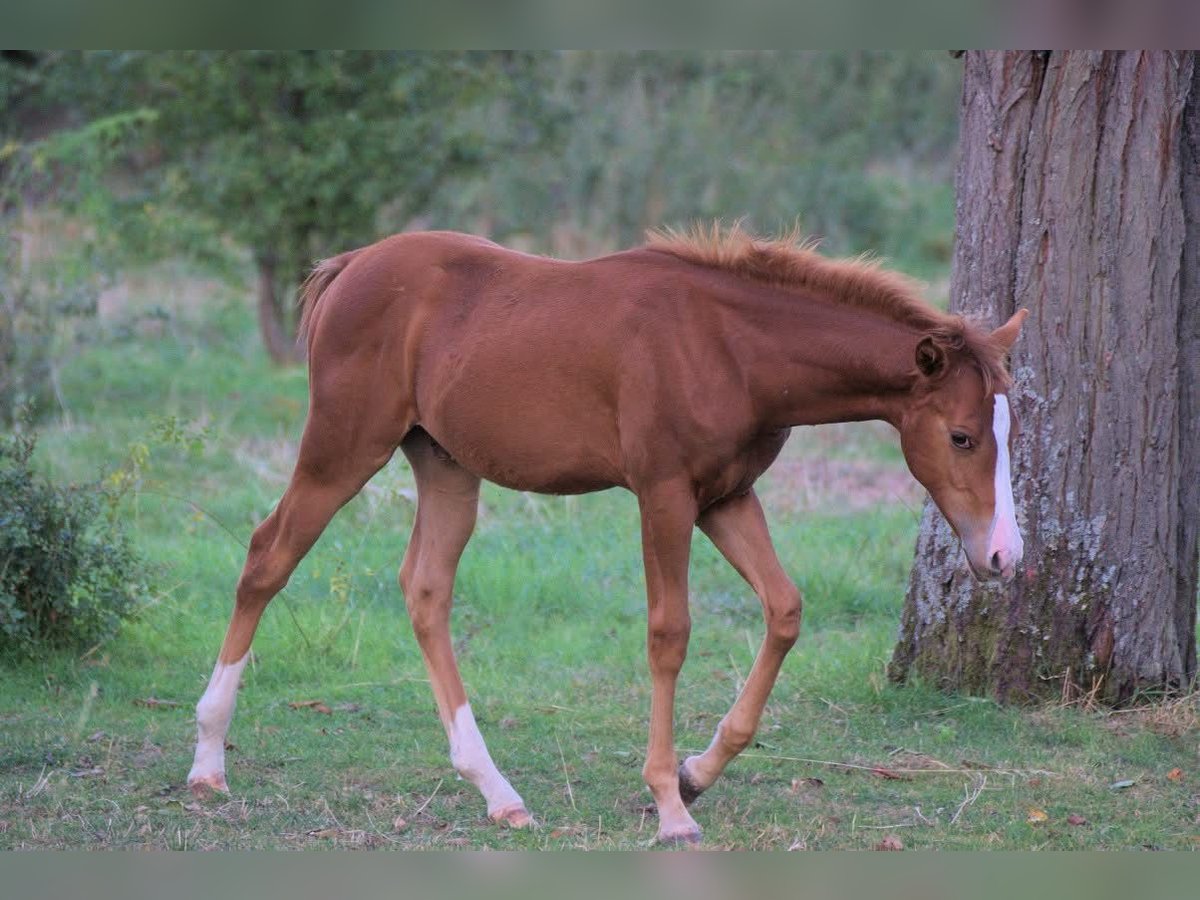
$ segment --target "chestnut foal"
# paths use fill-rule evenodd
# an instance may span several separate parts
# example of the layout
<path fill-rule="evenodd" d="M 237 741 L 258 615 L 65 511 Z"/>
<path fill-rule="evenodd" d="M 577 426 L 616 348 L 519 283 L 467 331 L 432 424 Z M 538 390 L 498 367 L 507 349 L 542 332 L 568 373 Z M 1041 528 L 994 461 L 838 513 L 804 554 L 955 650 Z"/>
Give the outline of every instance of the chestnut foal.
<path fill-rule="evenodd" d="M 520 827 L 533 823 L 522 799 L 493 763 L 470 709 L 452 650 L 449 621 L 457 563 L 474 527 L 481 478 L 521 491 L 566 494 L 623 486 L 638 497 L 648 604 L 648 654 L 652 685 L 648 748 L 643 775 L 658 806 L 660 841 L 697 841 L 701 832 L 687 807 L 751 741 L 770 691 L 801 624 L 801 596 L 776 556 L 753 484 L 779 453 L 792 426 L 879 418 L 898 429 L 907 464 L 957 531 L 972 569 L 981 577 L 1010 577 L 1022 554 L 1010 486 L 1008 385 L 1003 357 L 1017 336 L 1025 311 L 991 333 L 925 305 L 907 279 L 864 262 L 829 260 L 790 240 L 764 240 L 716 227 L 687 234 L 657 232 L 640 248 L 584 262 L 558 261 L 511 251 L 479 238 L 453 233 L 404 233 L 318 263 L 302 294 L 310 371 L 310 407 L 293 476 L 277 507 L 255 531 L 237 588 L 235 608 L 212 678 L 197 708 L 198 741 L 189 783 L 195 792 L 226 791 L 224 744 L 243 667 L 261 614 L 331 519 L 400 448 L 412 465 L 419 496 L 415 525 L 398 575 L 457 771 L 481 790 L 492 820 Z M 688 572 L 691 531 L 697 524 L 755 591 L 765 611 L 766 634 L 744 687 L 705 751 L 678 764 L 673 739 L 674 694 L 689 639 Z"/>

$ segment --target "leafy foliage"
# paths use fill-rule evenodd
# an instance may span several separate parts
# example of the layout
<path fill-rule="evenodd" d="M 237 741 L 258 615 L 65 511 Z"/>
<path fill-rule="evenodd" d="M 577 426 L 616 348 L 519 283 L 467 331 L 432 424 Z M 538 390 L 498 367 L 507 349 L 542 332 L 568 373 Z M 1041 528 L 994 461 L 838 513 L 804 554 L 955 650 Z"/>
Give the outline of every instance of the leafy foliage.
<path fill-rule="evenodd" d="M 30 433 L 13 432 L 0 436 L 0 650 L 32 655 L 42 647 L 80 647 L 100 642 L 114 635 L 122 619 L 135 610 L 146 589 L 146 569 L 116 516 L 115 494 L 102 484 L 62 487 L 52 484 L 35 470 L 31 462 L 36 440 Z"/>
<path fill-rule="evenodd" d="M 0 237 L 0 423 L 10 422 L 20 406 L 38 410 L 45 405 L 50 388 L 50 367 L 49 354 L 51 331 L 51 321 L 32 300 L 28 283 L 19 278 L 12 264 L 13 240 Z"/>
<path fill-rule="evenodd" d="M 132 133 L 151 116 L 141 110 L 94 119 L 77 128 L 63 128 L 46 137 L 26 142 L 9 139 L 0 146 L 0 423 L 11 424 L 19 408 L 36 415 L 50 404 L 56 357 L 75 326 L 96 316 L 100 288 L 119 261 L 119 239 L 105 225 L 109 203 L 107 181 L 111 167 Z M 97 227 L 73 230 L 68 240 L 53 246 L 41 246 L 34 236 L 39 218 L 44 218 L 29 197 L 53 195 L 62 211 L 76 214 Z M 0 141 L 5 122 L 0 118 Z"/>
<path fill-rule="evenodd" d="M 502 239 L 525 233 L 542 249 L 560 249 L 564 230 L 578 242 L 608 248 L 636 243 L 646 227 L 704 218 L 749 216 L 764 230 L 800 221 L 839 252 L 869 249 L 945 263 L 952 206 L 948 184 L 955 141 L 960 66 L 946 54 L 931 52 L 574 52 L 556 53 L 305 51 L 198 51 L 64 54 L 47 61 L 41 72 L 43 100 L 61 102 L 87 117 L 142 110 L 151 114 L 110 198 L 131 213 L 119 225 L 148 246 L 173 235 L 190 249 L 218 248 L 172 215 L 176 209 L 213 224 L 212 235 L 231 236 L 257 256 L 273 256 L 289 281 L 313 259 L 414 223 L 484 231 Z"/>
<path fill-rule="evenodd" d="M 531 147 L 538 160 L 514 159 L 491 169 L 485 182 L 435 198 L 439 219 L 471 230 L 479 225 L 502 239 L 521 233 L 555 252 L 584 255 L 638 242 L 647 227 L 718 218 L 747 218 L 760 230 L 785 229 L 797 221 L 834 253 L 881 252 L 924 274 L 944 269 L 949 257 L 953 207 L 950 179 L 955 143 L 960 66 L 945 53 L 574 52 L 538 58 L 556 103 L 570 112 L 561 143 L 547 153 Z"/>
<path fill-rule="evenodd" d="M 521 98 L 536 95 L 537 71 L 523 54 L 326 51 L 192 51 L 164 53 L 130 52 L 68 54 L 50 65 L 45 93 L 89 115 L 148 113 L 146 126 L 123 159 L 106 218 L 123 234 L 126 244 L 149 256 L 184 250 L 199 256 L 219 257 L 228 237 L 250 250 L 262 274 L 276 280 L 277 295 L 289 296 L 314 259 L 403 227 L 448 180 L 476 170 L 524 140 L 541 141 L 550 134 L 545 117 Z M 520 127 L 527 116 L 540 115 L 538 127 Z M 490 123 L 499 116 L 513 127 L 494 129 Z"/>

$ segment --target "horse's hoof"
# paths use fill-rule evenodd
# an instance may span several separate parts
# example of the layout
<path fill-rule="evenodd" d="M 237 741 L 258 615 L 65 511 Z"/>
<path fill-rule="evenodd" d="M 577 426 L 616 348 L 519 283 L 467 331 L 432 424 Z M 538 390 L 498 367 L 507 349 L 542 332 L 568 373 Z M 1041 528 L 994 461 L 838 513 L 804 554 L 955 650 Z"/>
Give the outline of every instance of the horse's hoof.
<path fill-rule="evenodd" d="M 188 778 L 188 787 L 196 800 L 207 800 L 217 794 L 229 794 L 229 790 L 224 773 L 219 772 L 208 775 Z"/>
<path fill-rule="evenodd" d="M 697 785 L 688 772 L 686 768 L 686 762 L 680 764 L 678 771 L 678 776 L 680 795 L 683 802 L 686 806 L 691 806 L 702 793 L 706 789 Z"/>
<path fill-rule="evenodd" d="M 678 848 L 698 846 L 701 842 L 702 836 L 701 829 L 697 826 L 692 826 L 671 830 L 660 829 L 656 837 L 657 842 L 665 846 Z"/>
<path fill-rule="evenodd" d="M 523 805 L 507 807 L 494 813 L 489 813 L 489 817 L 494 823 L 515 829 L 532 828 L 535 823 L 533 818 Z"/>

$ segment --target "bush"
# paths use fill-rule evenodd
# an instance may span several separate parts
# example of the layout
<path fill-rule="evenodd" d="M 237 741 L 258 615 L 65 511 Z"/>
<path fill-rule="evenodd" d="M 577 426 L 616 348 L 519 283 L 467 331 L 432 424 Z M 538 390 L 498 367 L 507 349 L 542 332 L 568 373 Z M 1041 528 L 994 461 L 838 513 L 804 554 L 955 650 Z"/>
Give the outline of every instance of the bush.
<path fill-rule="evenodd" d="M 0 436 L 0 651 L 32 655 L 43 648 L 82 648 L 104 641 L 115 634 L 123 618 L 134 612 L 147 590 L 145 564 L 134 549 L 117 516 L 116 496 L 101 483 L 58 487 L 34 470 L 31 461 L 37 437 L 16 432 Z"/>

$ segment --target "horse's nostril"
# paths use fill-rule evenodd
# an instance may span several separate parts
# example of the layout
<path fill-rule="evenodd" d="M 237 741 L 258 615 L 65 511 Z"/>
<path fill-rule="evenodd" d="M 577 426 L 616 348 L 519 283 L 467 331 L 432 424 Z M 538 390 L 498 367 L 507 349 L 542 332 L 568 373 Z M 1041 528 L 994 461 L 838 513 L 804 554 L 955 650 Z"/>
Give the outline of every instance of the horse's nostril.
<path fill-rule="evenodd" d="M 1000 552 L 996 551 L 991 557 L 989 561 L 993 572 L 1000 572 L 1002 569 Z"/>

